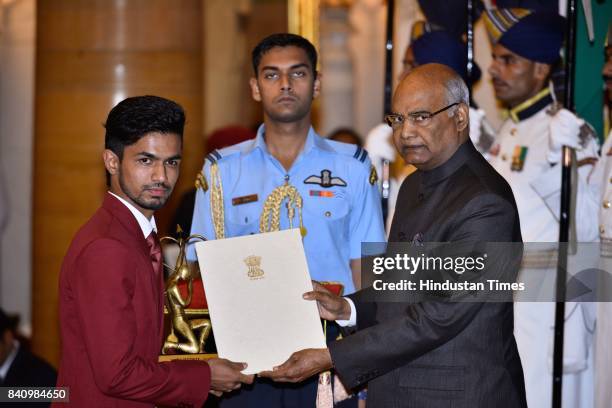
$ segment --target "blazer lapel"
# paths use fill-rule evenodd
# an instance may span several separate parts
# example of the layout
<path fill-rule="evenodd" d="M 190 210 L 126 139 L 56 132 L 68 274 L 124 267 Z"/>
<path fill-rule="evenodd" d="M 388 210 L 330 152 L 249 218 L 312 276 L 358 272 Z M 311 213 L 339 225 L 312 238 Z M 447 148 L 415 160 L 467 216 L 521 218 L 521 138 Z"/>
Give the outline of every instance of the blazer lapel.
<path fill-rule="evenodd" d="M 126 206 L 110 193 L 106 193 L 105 198 L 102 206 L 113 215 L 133 237 L 134 242 L 141 251 L 148 261 L 146 274 L 148 275 L 148 279 L 153 298 L 157 304 L 158 320 L 158 328 L 159 338 L 163 338 L 163 300 L 164 292 L 163 269 L 158 273 L 154 271 L 150 256 L 150 250 L 144 236 L 141 228 L 134 216 Z"/>

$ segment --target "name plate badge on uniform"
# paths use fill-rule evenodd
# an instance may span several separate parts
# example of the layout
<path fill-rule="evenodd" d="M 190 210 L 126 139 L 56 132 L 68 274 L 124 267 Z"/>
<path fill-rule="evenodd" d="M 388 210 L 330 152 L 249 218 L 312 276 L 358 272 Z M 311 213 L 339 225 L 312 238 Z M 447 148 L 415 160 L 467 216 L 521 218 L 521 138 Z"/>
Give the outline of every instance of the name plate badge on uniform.
<path fill-rule="evenodd" d="M 258 195 L 256 194 L 251 194 L 249 195 L 248 195 L 237 197 L 232 198 L 232 206 L 236 206 L 258 201 Z"/>
<path fill-rule="evenodd" d="M 316 303 L 302 299 L 302 293 L 313 290 L 299 228 L 294 229 L 201 242 L 195 244 L 196 251 L 204 284 L 217 349 L 219 357 L 248 363 L 245 374 L 255 374 L 281 364 L 294 352 L 306 348 L 325 348 L 325 341 Z"/>

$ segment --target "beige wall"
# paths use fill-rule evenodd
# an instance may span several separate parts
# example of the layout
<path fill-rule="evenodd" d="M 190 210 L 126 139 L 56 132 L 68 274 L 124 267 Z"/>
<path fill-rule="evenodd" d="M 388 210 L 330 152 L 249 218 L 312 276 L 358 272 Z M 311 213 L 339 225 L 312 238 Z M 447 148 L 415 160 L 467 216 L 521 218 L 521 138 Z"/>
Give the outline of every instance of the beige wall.
<path fill-rule="evenodd" d="M 204 82 L 203 86 L 205 135 L 220 127 L 235 124 L 250 127 L 258 125 L 262 120 L 262 112 L 259 104 L 252 100 L 248 83 L 249 79 L 252 75 L 251 60 L 251 49 L 263 38 L 271 33 L 287 31 L 287 5 L 285 0 L 254 1 L 250 0 L 208 0 L 204 2 L 205 14 L 204 34 L 205 42 L 204 73 Z"/>
<path fill-rule="evenodd" d="M 250 0 L 206 0 L 205 5 L 205 17 L 204 30 L 205 34 L 204 81 L 204 133 L 208 134 L 219 127 L 243 122 L 245 110 L 241 101 L 248 97 L 248 86 L 244 68 L 251 58 L 248 54 L 245 21 L 252 10 Z"/>

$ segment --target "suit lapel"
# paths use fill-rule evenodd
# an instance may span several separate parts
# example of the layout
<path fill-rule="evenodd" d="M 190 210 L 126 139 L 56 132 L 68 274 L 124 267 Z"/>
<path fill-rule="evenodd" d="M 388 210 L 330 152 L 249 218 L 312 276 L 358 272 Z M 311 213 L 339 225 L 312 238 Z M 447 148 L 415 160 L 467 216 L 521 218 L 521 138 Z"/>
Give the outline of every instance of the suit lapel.
<path fill-rule="evenodd" d="M 109 193 L 107 193 L 102 206 L 108 211 L 119 221 L 129 234 L 133 236 L 134 242 L 149 259 L 149 249 L 137 220 L 127 207 L 115 197 Z"/>
<path fill-rule="evenodd" d="M 136 246 L 140 249 L 147 260 L 146 280 L 150 283 L 150 288 L 153 298 L 157 305 L 157 311 L 159 317 L 157 330 L 161 339 L 163 335 L 163 292 L 164 294 L 163 269 L 158 273 L 155 272 L 152 265 L 150 255 L 150 250 L 144 236 L 141 228 L 134 216 L 126 206 L 111 194 L 107 193 L 102 206 L 113 215 L 131 235 Z"/>

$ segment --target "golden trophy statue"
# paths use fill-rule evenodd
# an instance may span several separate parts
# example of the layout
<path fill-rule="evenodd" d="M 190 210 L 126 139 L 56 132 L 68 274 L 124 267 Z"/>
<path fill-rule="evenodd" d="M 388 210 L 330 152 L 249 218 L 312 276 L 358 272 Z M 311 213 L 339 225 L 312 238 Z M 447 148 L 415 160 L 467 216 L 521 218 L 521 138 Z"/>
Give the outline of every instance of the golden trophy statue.
<path fill-rule="evenodd" d="M 160 241 L 170 241 L 176 243 L 179 249 L 177 258 L 174 267 L 167 266 L 172 272 L 166 282 L 164 315 L 164 321 L 169 329 L 163 345 L 159 361 L 165 361 L 179 359 L 207 359 L 217 356 L 214 354 L 205 354 L 206 341 L 211 333 L 212 328 L 207 308 L 189 307 L 193 299 L 194 288 L 193 286 L 194 276 L 186 260 L 186 247 L 191 240 L 206 240 L 202 235 L 191 235 L 184 239 L 181 228 L 177 225 L 177 233 L 178 239 L 171 237 L 163 237 Z"/>

